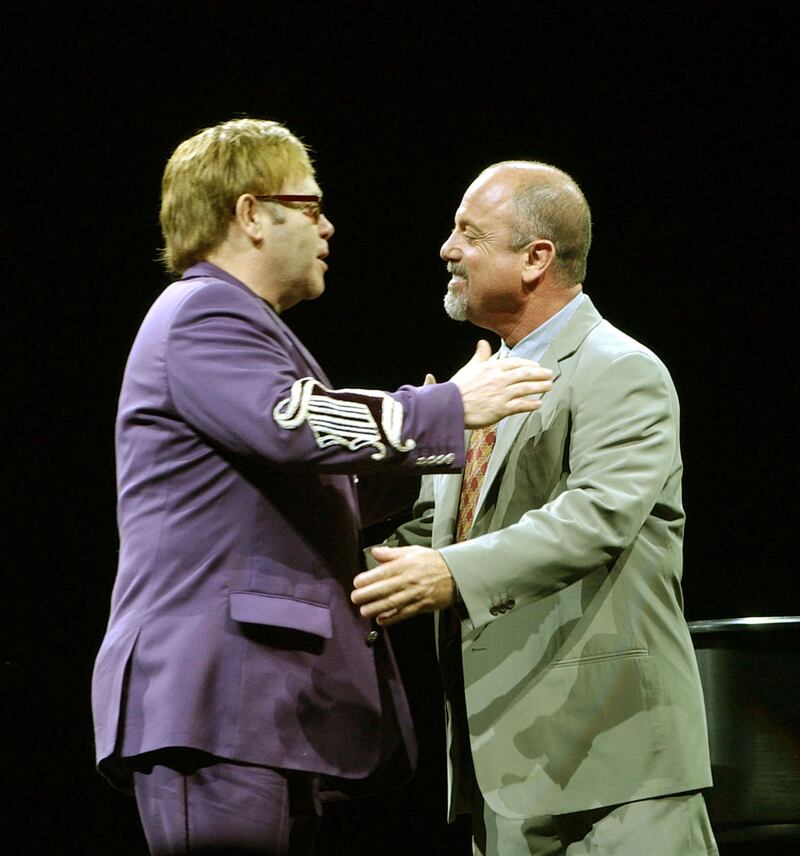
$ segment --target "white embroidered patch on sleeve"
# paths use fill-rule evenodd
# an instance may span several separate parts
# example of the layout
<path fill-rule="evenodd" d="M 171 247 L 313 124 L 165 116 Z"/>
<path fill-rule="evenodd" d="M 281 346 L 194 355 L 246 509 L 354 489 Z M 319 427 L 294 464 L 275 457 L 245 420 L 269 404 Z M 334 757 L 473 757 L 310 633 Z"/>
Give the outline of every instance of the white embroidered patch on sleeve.
<path fill-rule="evenodd" d="M 281 428 L 294 429 L 307 422 L 313 433 L 318 446 L 323 449 L 333 445 L 342 445 L 354 451 L 366 446 L 372 446 L 377 450 L 370 457 L 377 461 L 385 458 L 388 445 L 401 452 L 406 452 L 417 447 L 414 439 L 402 441 L 403 405 L 382 391 L 354 389 L 330 390 L 313 378 L 302 378 L 292 385 L 289 397 L 279 402 L 273 410 L 273 418 Z M 377 422 L 368 403 L 357 398 L 365 398 L 380 404 L 380 427 Z"/>

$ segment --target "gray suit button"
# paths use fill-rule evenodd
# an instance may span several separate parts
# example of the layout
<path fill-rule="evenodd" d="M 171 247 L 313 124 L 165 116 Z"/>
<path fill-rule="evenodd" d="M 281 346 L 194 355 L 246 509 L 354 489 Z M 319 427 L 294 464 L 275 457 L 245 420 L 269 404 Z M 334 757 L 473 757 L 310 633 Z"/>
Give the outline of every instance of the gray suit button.
<path fill-rule="evenodd" d="M 512 609 L 515 605 L 516 604 L 515 599 L 511 598 L 507 603 L 509 609 Z"/>
<path fill-rule="evenodd" d="M 491 615 L 496 616 L 500 613 L 501 610 L 500 610 L 499 606 L 494 605 L 490 607 L 489 611 Z"/>
<path fill-rule="evenodd" d="M 377 641 L 379 634 L 377 630 L 370 630 L 365 636 L 365 641 L 367 645 L 371 647 Z"/>

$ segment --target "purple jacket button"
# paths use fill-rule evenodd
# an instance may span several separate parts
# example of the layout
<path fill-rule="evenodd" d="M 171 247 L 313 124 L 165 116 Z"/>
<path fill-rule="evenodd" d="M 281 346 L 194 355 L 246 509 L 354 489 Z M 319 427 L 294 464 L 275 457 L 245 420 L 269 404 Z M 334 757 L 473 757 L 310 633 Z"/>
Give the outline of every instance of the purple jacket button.
<path fill-rule="evenodd" d="M 365 636 L 365 641 L 368 646 L 372 647 L 377 640 L 379 635 L 377 630 L 370 630 Z"/>

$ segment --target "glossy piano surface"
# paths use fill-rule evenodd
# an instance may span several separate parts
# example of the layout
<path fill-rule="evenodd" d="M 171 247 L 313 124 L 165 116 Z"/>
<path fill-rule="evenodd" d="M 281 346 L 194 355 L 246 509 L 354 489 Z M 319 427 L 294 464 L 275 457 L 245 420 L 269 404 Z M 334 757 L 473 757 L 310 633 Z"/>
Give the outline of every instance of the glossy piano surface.
<path fill-rule="evenodd" d="M 689 622 L 705 696 L 715 787 L 705 794 L 709 810 L 722 853 L 745 852 L 748 841 L 770 847 L 762 852 L 800 854 L 800 615 L 706 620 Z M 789 849 L 777 850 L 783 844 Z"/>

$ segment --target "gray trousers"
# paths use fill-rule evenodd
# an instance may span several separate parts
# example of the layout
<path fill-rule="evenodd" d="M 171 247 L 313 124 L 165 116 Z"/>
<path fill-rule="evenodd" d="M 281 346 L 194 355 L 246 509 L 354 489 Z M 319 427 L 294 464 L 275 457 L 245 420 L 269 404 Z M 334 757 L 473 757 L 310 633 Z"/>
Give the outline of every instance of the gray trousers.
<path fill-rule="evenodd" d="M 702 794 L 690 793 L 655 798 L 565 815 L 511 819 L 496 814 L 485 804 L 478 810 L 473 811 L 473 856 L 643 856 L 719 856 Z"/>

